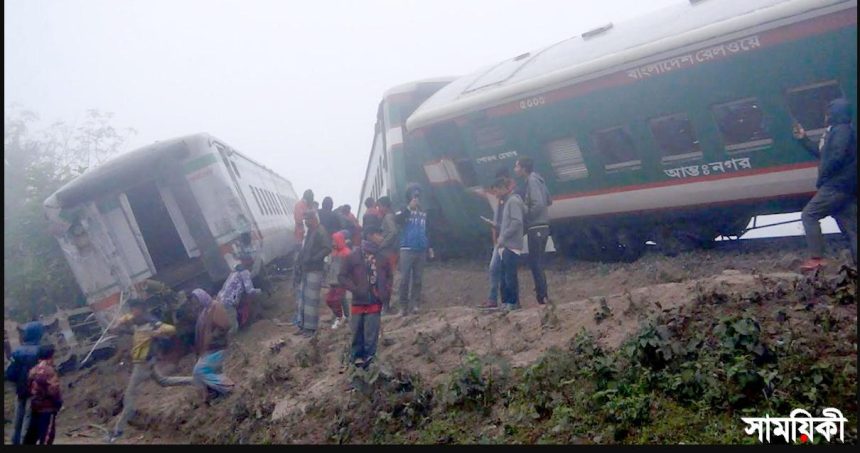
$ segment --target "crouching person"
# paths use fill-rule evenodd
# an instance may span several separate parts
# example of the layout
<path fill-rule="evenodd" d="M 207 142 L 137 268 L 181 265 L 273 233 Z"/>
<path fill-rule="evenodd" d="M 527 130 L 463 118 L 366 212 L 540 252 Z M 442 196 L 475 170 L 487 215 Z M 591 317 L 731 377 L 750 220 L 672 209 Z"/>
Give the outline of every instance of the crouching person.
<path fill-rule="evenodd" d="M 355 247 L 346 259 L 339 274 L 338 278 L 340 285 L 352 294 L 350 324 L 352 331 L 351 360 L 355 365 L 365 368 L 369 365 L 375 356 L 380 329 L 380 316 L 382 305 L 381 290 L 385 288 L 385 280 L 380 278 L 377 263 L 379 248 L 383 238 L 381 229 L 375 225 L 365 230 L 367 239 L 363 241 L 360 247 Z"/>
<path fill-rule="evenodd" d="M 53 361 L 55 349 L 52 345 L 45 345 L 40 348 L 38 355 L 38 363 L 30 370 L 28 378 L 28 385 L 31 397 L 31 420 L 24 439 L 24 444 L 52 445 L 54 440 L 56 427 L 56 417 L 63 404 L 59 380 Z"/>
<path fill-rule="evenodd" d="M 233 324 L 229 311 L 225 304 L 219 300 L 213 300 L 205 290 L 199 288 L 192 291 L 191 300 L 196 301 L 199 313 L 195 327 L 195 349 L 198 359 L 193 369 L 192 376 L 180 376 L 162 377 L 156 374 L 156 379 L 162 385 L 168 386 L 179 385 L 195 385 L 200 389 L 202 398 L 204 402 L 209 400 L 213 397 L 224 395 L 233 390 L 234 383 L 223 374 L 223 364 Z"/>
<path fill-rule="evenodd" d="M 203 308 L 197 320 L 195 335 L 195 346 L 199 357 L 193 369 L 193 381 L 203 393 L 204 400 L 208 401 L 210 397 L 224 395 L 232 391 L 235 384 L 223 374 L 223 364 L 228 344 L 231 322 L 224 304 L 217 300 L 213 301 L 203 289 L 197 289 L 193 291 Z"/>

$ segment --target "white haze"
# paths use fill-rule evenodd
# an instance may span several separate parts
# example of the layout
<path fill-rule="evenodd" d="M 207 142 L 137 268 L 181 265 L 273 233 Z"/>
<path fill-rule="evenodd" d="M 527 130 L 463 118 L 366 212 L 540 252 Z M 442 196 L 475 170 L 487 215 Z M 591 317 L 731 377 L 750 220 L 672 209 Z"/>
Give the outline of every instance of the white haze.
<path fill-rule="evenodd" d="M 72 124 L 90 107 L 115 113 L 114 125 L 134 127 L 138 132 L 129 142 L 126 151 L 167 138 L 207 131 L 292 181 L 298 194 L 310 187 L 318 197 L 332 196 L 336 204 L 349 203 L 357 210 L 378 104 L 385 89 L 418 79 L 465 74 L 486 65 L 559 41 L 606 23 L 622 21 L 684 0 L 341 0 L 273 1 L 255 0 L 5 0 L 4 5 L 4 89 L 7 106 L 14 101 L 38 113 L 44 125 L 60 119 Z"/>

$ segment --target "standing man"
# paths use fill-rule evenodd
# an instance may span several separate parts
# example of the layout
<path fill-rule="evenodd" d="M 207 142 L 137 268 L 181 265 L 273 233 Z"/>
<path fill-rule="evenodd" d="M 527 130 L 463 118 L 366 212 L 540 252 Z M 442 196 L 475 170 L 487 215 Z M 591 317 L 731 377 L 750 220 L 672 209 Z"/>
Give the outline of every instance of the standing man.
<path fill-rule="evenodd" d="M 336 210 L 342 217 L 344 225 L 343 228 L 348 230 L 351 236 L 347 238 L 351 241 L 352 244 L 360 244 L 362 237 L 362 227 L 356 217 L 351 212 L 351 207 L 348 203 L 341 206 Z"/>
<path fill-rule="evenodd" d="M 332 234 L 347 227 L 341 220 L 343 218 L 333 211 L 333 202 L 332 198 L 327 196 L 323 199 L 320 211 L 318 213 L 320 223 L 326 230 L 328 232 Z"/>
<path fill-rule="evenodd" d="M 378 198 L 377 205 L 378 212 L 382 217 L 381 227 L 383 239 L 380 245 L 380 256 L 379 271 L 384 273 L 386 284 L 383 294 L 383 313 L 392 313 L 393 311 L 390 305 L 390 298 L 392 293 L 393 287 L 394 272 L 397 266 L 398 259 L 399 239 L 399 233 L 396 221 L 395 215 L 392 211 L 390 198 L 386 196 Z"/>
<path fill-rule="evenodd" d="M 533 171 L 533 162 L 531 158 L 523 157 L 517 160 L 514 169 L 517 176 L 525 180 L 523 201 L 525 208 L 525 225 L 528 243 L 528 262 L 533 277 L 537 301 L 541 305 L 546 304 L 548 300 L 548 292 L 544 267 L 544 256 L 549 234 L 549 222 L 548 207 L 552 201 L 544 180 L 540 175 Z"/>
<path fill-rule="evenodd" d="M 380 315 L 382 308 L 382 301 L 379 294 L 385 283 L 380 278 L 378 263 L 379 246 L 383 237 L 380 228 L 371 224 L 365 231 L 367 238 L 359 247 L 355 247 L 345 261 L 338 277 L 341 286 L 352 294 L 352 302 L 350 320 L 352 333 L 351 362 L 362 368 L 367 368 L 375 356 L 380 329 Z"/>
<path fill-rule="evenodd" d="M 136 298 L 132 298 L 128 302 L 131 312 L 119 318 L 116 326 L 112 327 L 108 332 L 113 333 L 127 333 L 129 327 L 133 333 L 131 355 L 133 365 L 132 370 L 123 398 L 123 409 L 109 438 L 111 444 L 122 435 L 129 419 L 134 413 L 136 409 L 136 399 L 138 387 L 147 379 L 152 378 L 160 385 L 180 385 L 180 382 L 170 383 L 161 375 L 155 367 L 155 358 L 151 350 L 152 339 L 163 338 L 175 335 L 176 330 L 173 326 L 160 321 L 149 313 L 143 300 Z"/>
<path fill-rule="evenodd" d="M 331 237 L 320 224 L 315 211 L 311 210 L 304 213 L 305 225 L 307 229 L 305 241 L 297 259 L 301 268 L 300 299 L 298 330 L 294 335 L 301 335 L 308 338 L 314 335 L 318 327 L 319 321 L 319 305 L 321 297 L 321 290 L 325 267 L 324 260 L 331 252 Z"/>
<path fill-rule="evenodd" d="M 504 191 L 500 192 L 495 187 L 495 182 L 486 191 L 496 200 L 496 206 L 494 210 L 494 220 L 481 217 L 484 221 L 490 224 L 492 241 L 493 245 L 489 267 L 489 275 L 490 287 L 487 301 L 480 305 L 479 308 L 488 309 L 494 309 L 498 308 L 499 291 L 502 277 L 500 254 L 497 248 L 497 243 L 498 237 L 504 205 L 502 198 Z M 513 192 L 515 184 L 513 178 L 504 177 Z"/>
<path fill-rule="evenodd" d="M 301 244 L 303 240 L 305 231 L 303 223 L 305 212 L 313 207 L 314 199 L 314 195 L 311 189 L 307 189 L 303 194 L 302 199 L 297 202 L 294 207 L 295 235 L 297 243 Z"/>
<path fill-rule="evenodd" d="M 56 417 L 63 404 L 59 379 L 53 361 L 55 351 L 54 346 L 49 344 L 41 347 L 39 351 L 39 363 L 30 370 L 28 380 L 28 386 L 31 397 L 31 421 L 25 436 L 24 444 L 35 445 L 52 445 L 55 437 Z"/>
<path fill-rule="evenodd" d="M 493 184 L 494 191 L 499 196 L 501 213 L 499 227 L 499 233 L 494 252 L 498 254 L 501 270 L 501 296 L 502 302 L 507 310 L 514 310 L 519 308 L 519 291 L 517 271 L 519 257 L 522 252 L 523 242 L 523 223 L 525 208 L 519 194 L 513 192 L 514 185 L 507 178 L 498 177 Z"/>
<path fill-rule="evenodd" d="M 844 236 L 848 239 L 853 263 L 857 265 L 857 168 L 856 131 L 851 123 L 852 110 L 849 102 L 844 97 L 830 101 L 825 116 L 826 130 L 818 144 L 814 144 L 806 135 L 805 131 L 800 124 L 795 123 L 793 133 L 807 151 L 820 159 L 816 193 L 803 209 L 801 217 L 807 240 L 810 257 L 800 268 L 804 271 L 813 271 L 825 265 L 824 254 L 824 243 L 819 221 L 826 216 L 833 216 Z"/>
<path fill-rule="evenodd" d="M 364 203 L 366 210 L 362 218 L 362 228 L 366 230 L 371 224 L 375 225 L 380 228 L 382 216 L 378 208 L 378 204 L 371 196 L 365 199 Z M 358 244 L 354 244 L 355 246 L 360 245 Z"/>
<path fill-rule="evenodd" d="M 28 427 L 26 422 L 30 419 L 30 407 L 29 403 L 30 395 L 27 381 L 30 370 L 38 363 L 39 345 L 45 328 L 40 321 L 33 321 L 25 324 L 22 330 L 22 344 L 12 352 L 11 360 L 5 371 L 5 380 L 15 383 L 16 391 L 16 399 L 14 431 L 11 440 L 13 445 L 21 445 L 21 435 Z"/>
<path fill-rule="evenodd" d="M 434 256 L 427 234 L 427 214 L 420 207 L 420 188 L 416 185 L 411 185 L 406 190 L 407 209 L 401 211 L 396 214 L 397 223 L 401 224 L 402 230 L 400 245 L 400 270 L 399 301 L 403 316 L 418 312 L 421 301 L 422 275 L 425 262 L 428 256 L 431 260 Z"/>

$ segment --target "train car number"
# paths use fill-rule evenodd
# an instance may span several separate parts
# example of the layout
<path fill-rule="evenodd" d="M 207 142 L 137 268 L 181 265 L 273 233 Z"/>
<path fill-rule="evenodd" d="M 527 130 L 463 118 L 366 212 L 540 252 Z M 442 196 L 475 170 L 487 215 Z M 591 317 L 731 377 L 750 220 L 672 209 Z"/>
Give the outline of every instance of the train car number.
<path fill-rule="evenodd" d="M 521 109 L 525 110 L 526 109 L 537 107 L 546 104 L 545 96 L 538 96 L 530 98 L 523 100 L 521 100 L 519 104 Z"/>

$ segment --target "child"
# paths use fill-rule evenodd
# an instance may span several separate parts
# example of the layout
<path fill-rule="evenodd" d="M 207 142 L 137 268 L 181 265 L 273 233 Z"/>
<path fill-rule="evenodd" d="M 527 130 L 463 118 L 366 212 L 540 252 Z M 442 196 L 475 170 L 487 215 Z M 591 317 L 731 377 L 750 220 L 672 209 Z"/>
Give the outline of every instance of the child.
<path fill-rule="evenodd" d="M 28 385 L 31 397 L 31 420 L 24 439 L 24 444 L 52 445 L 55 437 L 56 417 L 63 404 L 58 376 L 53 364 L 54 350 L 53 345 L 45 345 L 40 348 L 38 355 L 38 363 L 30 370 L 28 378 Z"/>
<path fill-rule="evenodd" d="M 330 288 L 326 295 L 326 303 L 332 311 L 335 318 L 331 329 L 336 329 L 341 325 L 345 323 L 346 316 L 343 305 L 345 301 L 346 291 L 338 282 L 338 275 L 345 259 L 350 254 L 350 249 L 346 243 L 346 231 L 340 231 L 332 234 L 332 251 L 330 257 L 331 261 L 328 269 L 328 273 L 326 279 Z"/>

